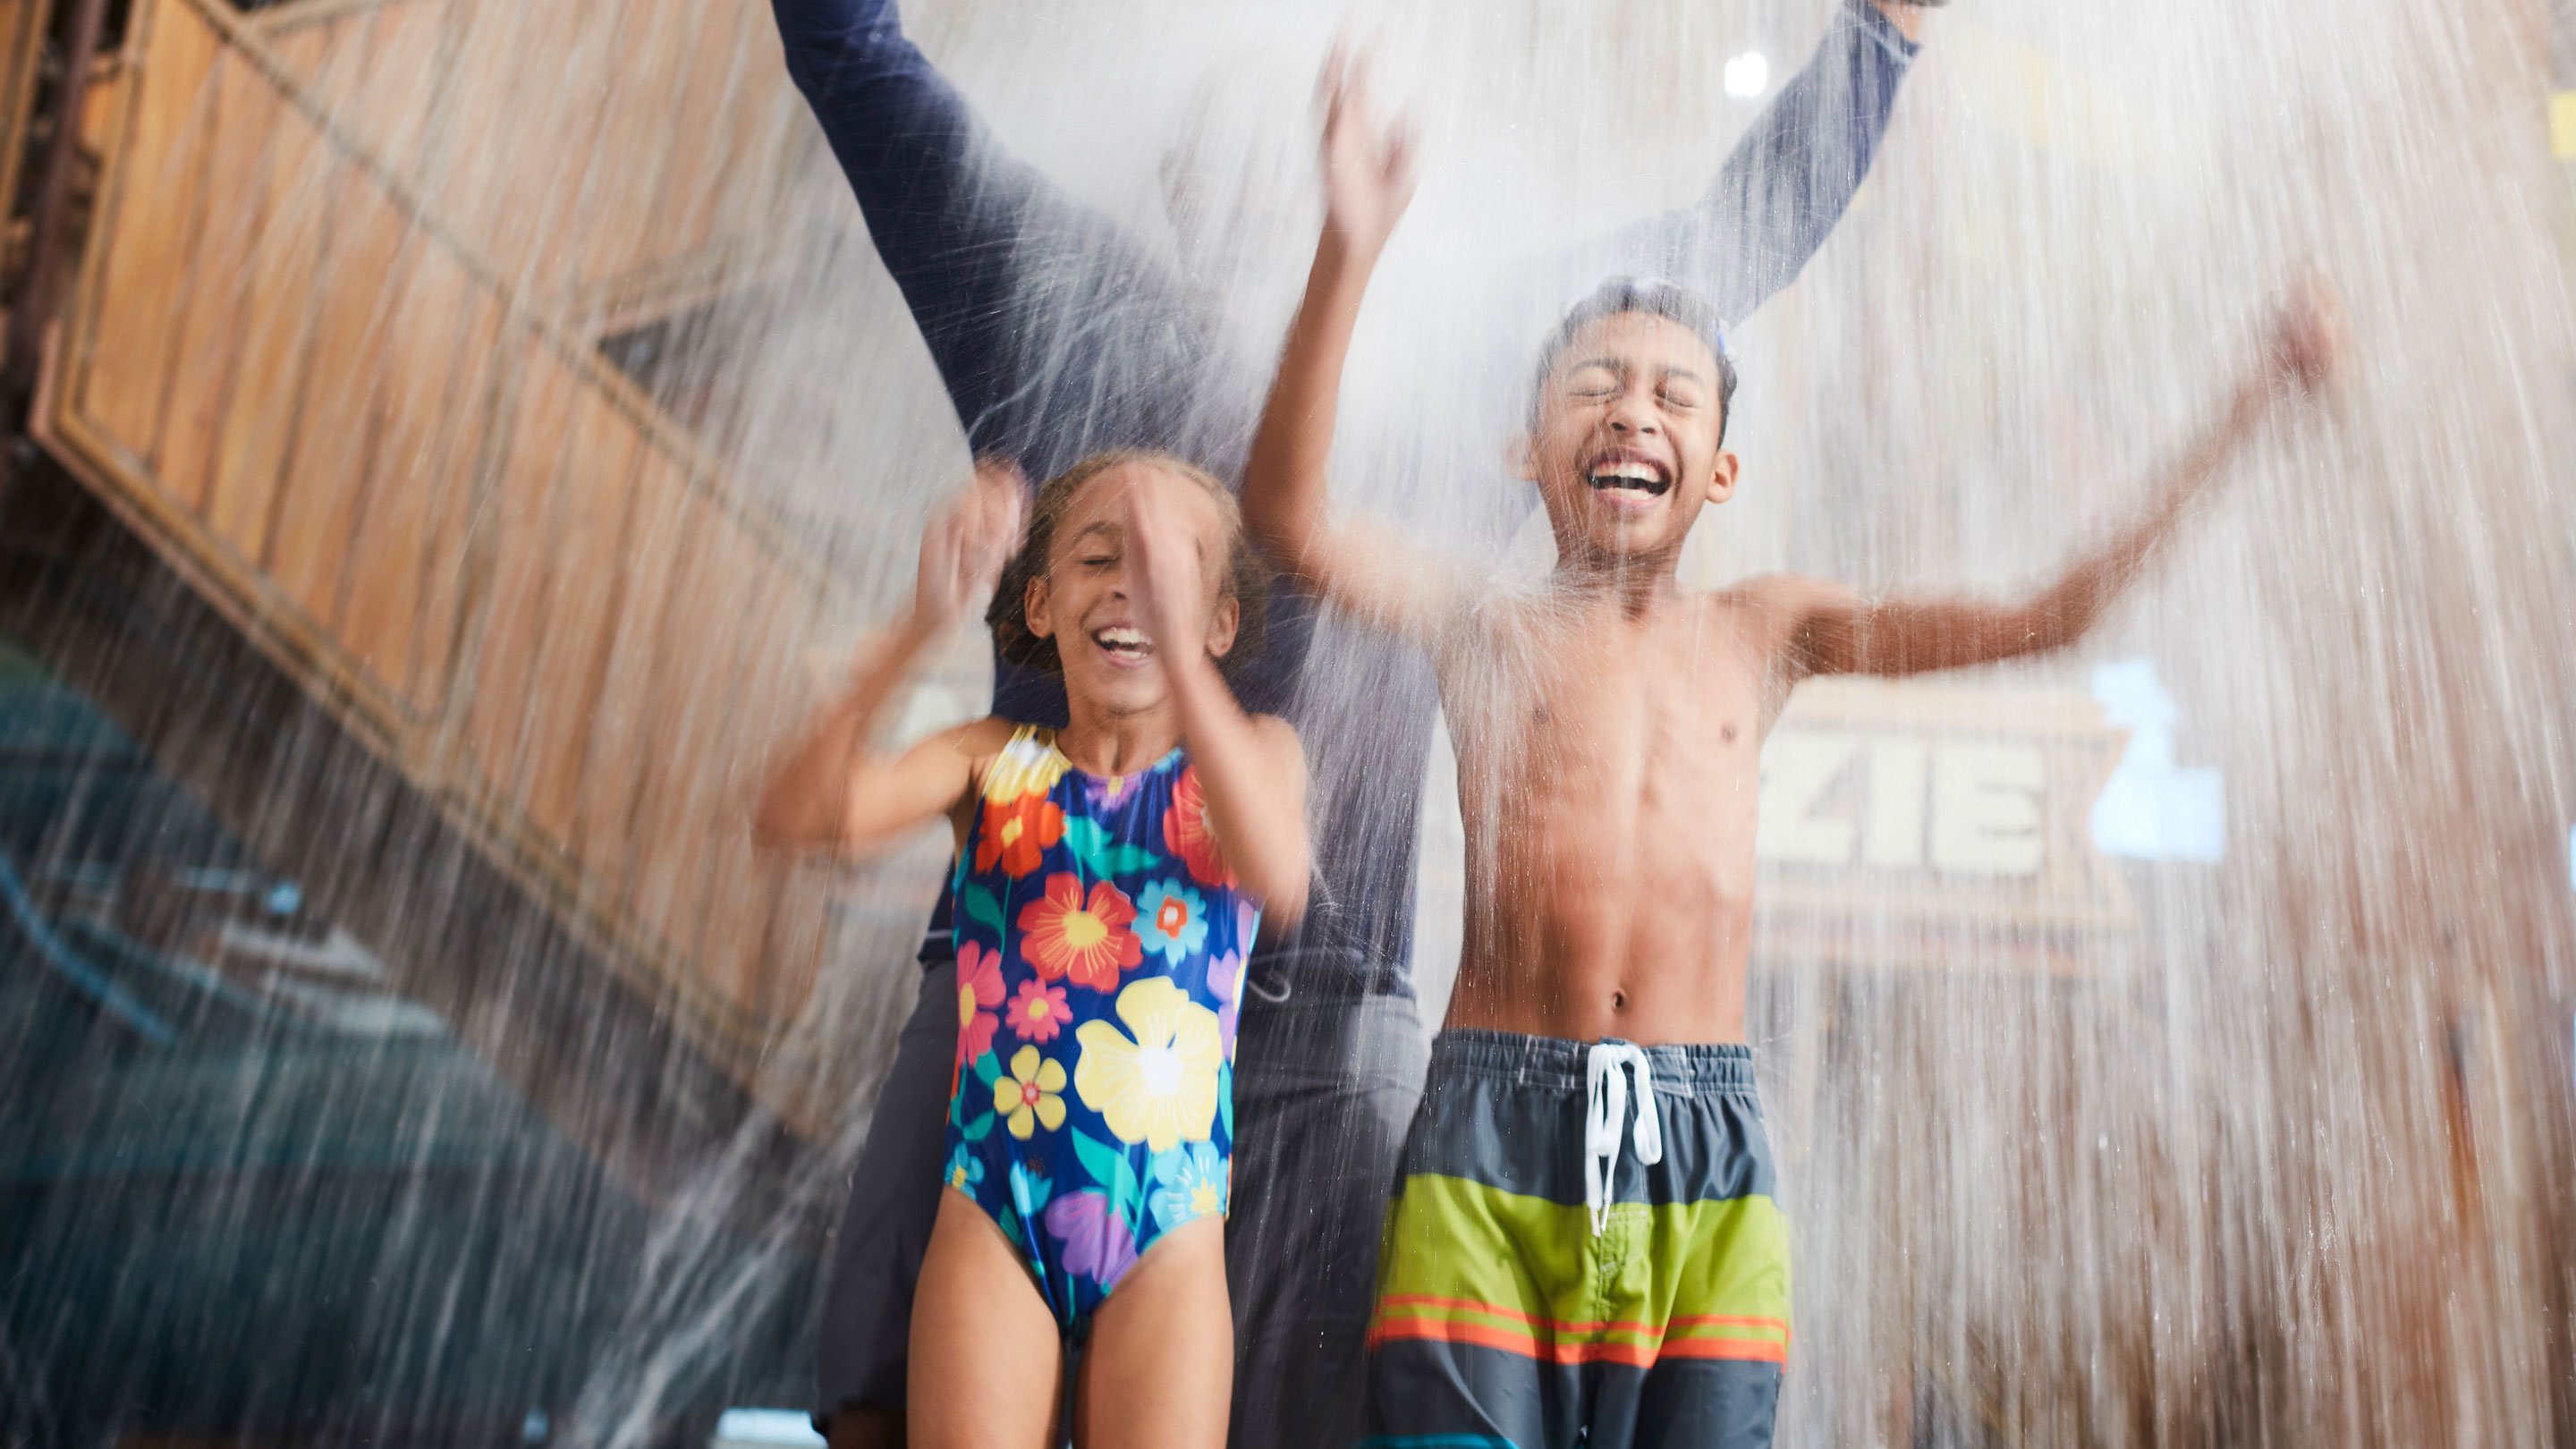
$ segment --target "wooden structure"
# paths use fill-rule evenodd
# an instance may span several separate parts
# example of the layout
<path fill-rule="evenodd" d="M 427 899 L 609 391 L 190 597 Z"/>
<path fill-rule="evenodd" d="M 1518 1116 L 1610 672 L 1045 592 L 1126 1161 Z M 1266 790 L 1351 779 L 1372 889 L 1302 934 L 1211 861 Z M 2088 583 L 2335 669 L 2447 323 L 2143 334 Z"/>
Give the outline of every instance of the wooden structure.
<path fill-rule="evenodd" d="M 745 214 L 782 172 L 792 94 L 747 0 L 529 6 L 512 0 L 316 0 L 246 18 L 215 0 L 137 0 L 113 97 L 90 108 L 104 165 L 78 283 L 62 312 L 32 430 L 238 629 L 706 1051 L 749 1084 L 805 1001 L 820 941 L 821 903 L 753 853 L 743 818 L 788 666 L 826 598 L 823 574 L 589 343 L 603 316 L 681 301 L 741 245 L 717 221 Z M 504 130 L 551 136 L 546 146 L 497 144 Z"/>

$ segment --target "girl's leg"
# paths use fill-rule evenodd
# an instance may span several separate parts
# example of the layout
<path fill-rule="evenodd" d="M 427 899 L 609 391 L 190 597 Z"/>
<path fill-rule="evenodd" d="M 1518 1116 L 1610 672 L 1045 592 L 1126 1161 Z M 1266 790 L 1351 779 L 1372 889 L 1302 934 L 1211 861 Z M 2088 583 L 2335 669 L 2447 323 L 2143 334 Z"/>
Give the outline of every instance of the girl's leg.
<path fill-rule="evenodd" d="M 1186 1224 L 1155 1242 L 1108 1295 L 1094 1316 L 1077 1394 L 1075 1442 L 1083 1449 L 1219 1449 L 1226 1439 L 1233 1359 L 1233 1330 L 1225 1279 L 1222 1218 L 1206 1218 Z"/>
<path fill-rule="evenodd" d="M 945 1187 L 914 1300 L 907 1395 L 909 1449 L 1054 1449 L 1064 1361 L 1058 1326 L 1016 1249 L 982 1208 L 963 1195 Z"/>

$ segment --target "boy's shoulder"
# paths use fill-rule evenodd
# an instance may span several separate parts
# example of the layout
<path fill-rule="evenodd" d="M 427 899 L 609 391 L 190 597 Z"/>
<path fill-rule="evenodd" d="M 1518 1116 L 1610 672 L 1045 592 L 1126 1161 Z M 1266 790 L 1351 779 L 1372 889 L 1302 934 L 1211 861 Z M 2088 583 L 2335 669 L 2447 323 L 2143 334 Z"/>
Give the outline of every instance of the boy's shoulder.
<path fill-rule="evenodd" d="M 1846 584 L 1810 576 L 1786 574 L 1750 577 L 1702 597 L 1713 606 L 1728 610 L 1749 626 L 1785 636 L 1820 610 L 1850 607 L 1860 596 Z"/>

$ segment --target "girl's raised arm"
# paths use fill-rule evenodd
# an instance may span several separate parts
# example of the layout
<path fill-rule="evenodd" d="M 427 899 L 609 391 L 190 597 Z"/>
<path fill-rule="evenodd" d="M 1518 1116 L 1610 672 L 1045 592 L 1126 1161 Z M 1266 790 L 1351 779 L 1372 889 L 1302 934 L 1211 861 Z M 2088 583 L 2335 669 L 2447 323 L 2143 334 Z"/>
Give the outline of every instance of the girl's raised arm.
<path fill-rule="evenodd" d="M 1220 850 L 1247 891 L 1262 902 L 1266 933 L 1298 920 L 1306 904 L 1311 858 L 1305 810 L 1306 768 L 1299 739 L 1285 720 L 1245 713 L 1217 671 L 1207 641 L 1233 637 L 1231 617 L 1211 628 L 1215 611 L 1224 608 L 1214 582 L 1225 562 L 1206 559 L 1164 492 L 1188 487 L 1156 473 L 1131 485 L 1126 501 L 1127 583 L 1169 682 L 1185 745 L 1206 795 L 1208 823 Z"/>
<path fill-rule="evenodd" d="M 859 856 L 884 848 L 932 818 L 955 812 L 971 791 L 974 762 L 999 746 L 1003 726 L 990 718 L 952 727 L 892 756 L 877 752 L 871 743 L 889 704 L 901 693 L 921 655 L 961 620 L 976 615 L 1019 541 L 1024 485 L 1015 467 L 987 461 L 961 496 L 924 532 L 914 603 L 903 620 L 871 642 L 844 691 L 818 714 L 770 771 L 755 817 L 755 838 L 766 848 Z"/>

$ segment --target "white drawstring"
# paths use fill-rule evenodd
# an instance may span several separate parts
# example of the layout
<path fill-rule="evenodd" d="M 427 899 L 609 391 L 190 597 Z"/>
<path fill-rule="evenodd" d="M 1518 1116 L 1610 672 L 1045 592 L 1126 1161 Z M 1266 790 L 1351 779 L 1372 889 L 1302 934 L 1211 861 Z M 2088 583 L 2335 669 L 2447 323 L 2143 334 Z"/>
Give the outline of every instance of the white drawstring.
<path fill-rule="evenodd" d="M 1587 1205 L 1595 1235 L 1606 1230 L 1617 1161 L 1627 1117 L 1628 1083 L 1623 1067 L 1634 1073 L 1638 1097 L 1634 1141 L 1638 1162 L 1651 1166 L 1662 1161 L 1662 1142 L 1650 1061 L 1645 1051 L 1632 1043 L 1604 1041 L 1590 1046 L 1587 1065 L 1586 1179 Z"/>

